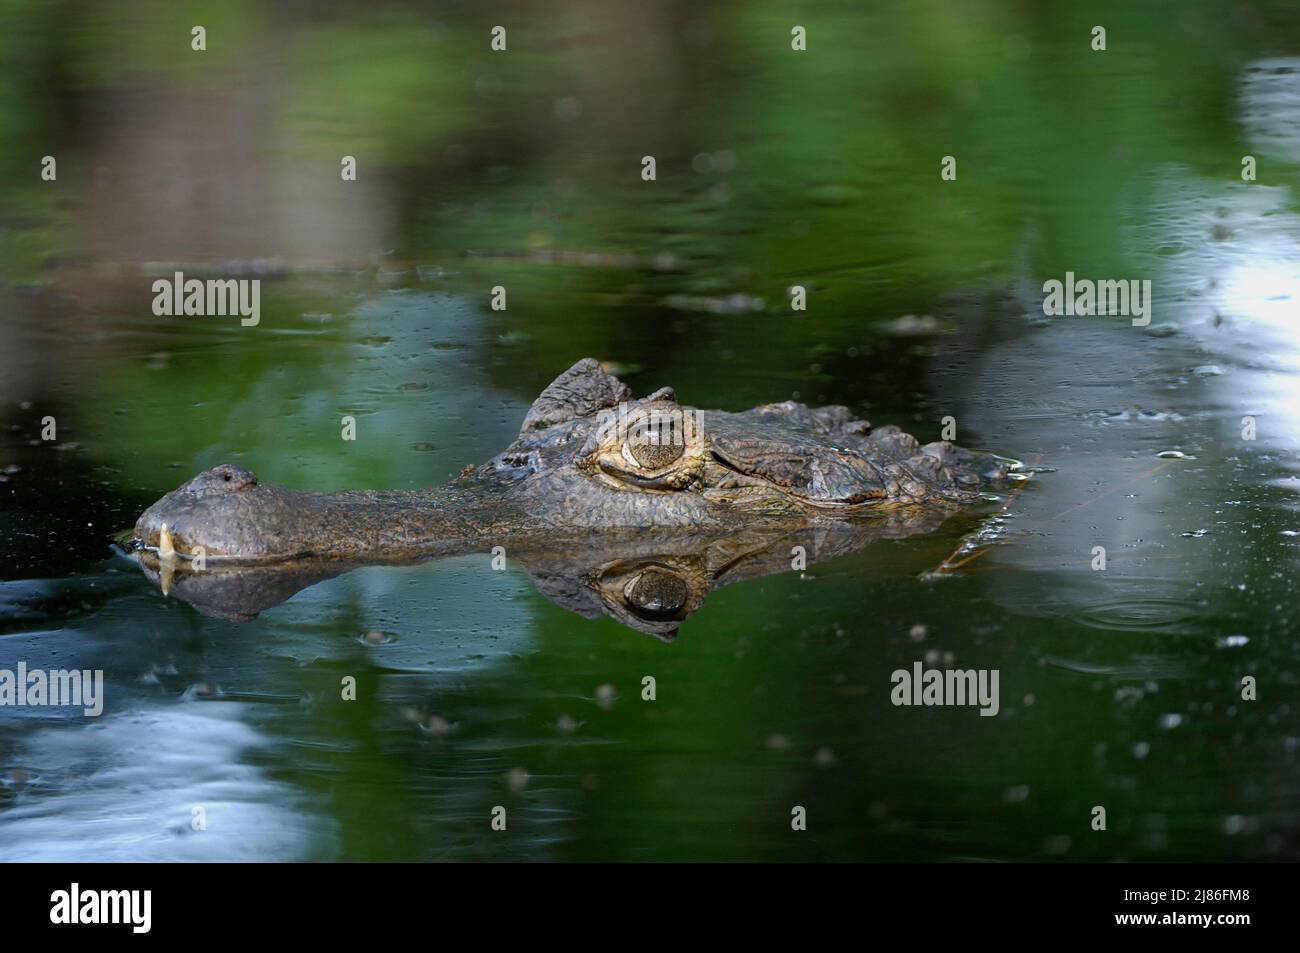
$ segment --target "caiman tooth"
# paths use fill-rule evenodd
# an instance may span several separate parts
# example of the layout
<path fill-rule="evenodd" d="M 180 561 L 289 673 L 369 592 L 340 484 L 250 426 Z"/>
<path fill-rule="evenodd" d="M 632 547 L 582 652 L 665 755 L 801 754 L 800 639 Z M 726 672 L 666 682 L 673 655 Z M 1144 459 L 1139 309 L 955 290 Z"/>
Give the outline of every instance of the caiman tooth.
<path fill-rule="evenodd" d="M 161 561 L 159 568 L 159 578 L 161 591 L 164 596 L 168 596 L 173 583 L 174 573 L 174 561 L 170 559 Z"/>
<path fill-rule="evenodd" d="M 173 559 L 176 554 L 174 543 L 171 533 L 166 523 L 163 523 L 160 528 L 159 537 L 158 555 L 159 559 L 166 560 Z"/>

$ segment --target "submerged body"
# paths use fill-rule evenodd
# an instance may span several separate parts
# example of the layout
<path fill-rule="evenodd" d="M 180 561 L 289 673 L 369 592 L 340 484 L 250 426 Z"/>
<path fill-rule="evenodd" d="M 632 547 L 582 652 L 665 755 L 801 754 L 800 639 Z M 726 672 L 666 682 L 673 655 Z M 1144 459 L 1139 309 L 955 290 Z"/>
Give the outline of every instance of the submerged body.
<path fill-rule="evenodd" d="M 264 563 L 303 558 L 396 560 L 557 533 L 637 529 L 694 529 L 726 533 L 766 525 L 796 527 L 858 519 L 884 510 L 932 515 L 979 500 L 987 484 L 1006 477 L 1006 461 L 941 442 L 923 445 L 894 426 L 874 429 L 842 407 L 811 408 L 792 402 L 764 405 L 739 414 L 682 407 L 668 387 L 639 400 L 593 359 L 582 359 L 548 386 L 530 408 L 517 440 L 504 452 L 442 488 L 414 491 L 311 493 L 260 483 L 251 471 L 227 463 L 204 472 L 146 509 L 134 527 L 138 546 L 163 556 L 237 563 Z"/>

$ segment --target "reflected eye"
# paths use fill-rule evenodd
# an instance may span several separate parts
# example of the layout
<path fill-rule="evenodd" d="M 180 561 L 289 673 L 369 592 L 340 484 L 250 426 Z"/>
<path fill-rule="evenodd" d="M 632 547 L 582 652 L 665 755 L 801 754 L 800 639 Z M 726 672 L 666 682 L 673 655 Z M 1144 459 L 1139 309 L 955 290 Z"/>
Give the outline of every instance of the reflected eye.
<path fill-rule="evenodd" d="M 653 616 L 667 616 L 679 612 L 686 604 L 689 597 L 689 589 L 686 582 L 680 577 L 658 569 L 649 569 L 630 579 L 624 588 L 624 594 L 630 606 L 642 613 Z"/>
<path fill-rule="evenodd" d="M 662 415 L 647 418 L 638 422 L 630 428 L 622 449 L 622 455 L 631 464 L 643 469 L 653 471 L 664 468 L 682 457 L 685 451 L 685 440 L 678 420 L 674 416 Z"/>

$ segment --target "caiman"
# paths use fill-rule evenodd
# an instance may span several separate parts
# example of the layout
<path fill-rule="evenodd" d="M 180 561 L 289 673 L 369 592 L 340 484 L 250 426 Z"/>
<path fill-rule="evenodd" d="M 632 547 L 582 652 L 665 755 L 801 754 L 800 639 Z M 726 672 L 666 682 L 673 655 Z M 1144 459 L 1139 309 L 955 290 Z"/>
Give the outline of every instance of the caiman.
<path fill-rule="evenodd" d="M 589 357 L 576 363 L 547 386 L 528 411 L 517 439 L 502 453 L 443 487 L 410 491 L 305 492 L 263 483 L 246 468 L 227 463 L 203 472 L 150 506 L 135 525 L 136 548 L 179 566 L 262 565 L 295 560 L 399 561 L 497 546 L 526 546 L 525 541 L 626 531 L 673 530 L 722 535 L 761 528 L 806 528 L 878 518 L 887 512 L 892 523 L 934 524 L 933 517 L 981 499 L 988 487 L 1007 476 L 1008 460 L 939 442 L 923 445 L 896 426 L 873 427 L 842 406 L 814 408 L 790 401 L 759 406 L 743 412 L 702 411 L 681 404 L 667 386 L 637 401 L 628 388 Z"/>

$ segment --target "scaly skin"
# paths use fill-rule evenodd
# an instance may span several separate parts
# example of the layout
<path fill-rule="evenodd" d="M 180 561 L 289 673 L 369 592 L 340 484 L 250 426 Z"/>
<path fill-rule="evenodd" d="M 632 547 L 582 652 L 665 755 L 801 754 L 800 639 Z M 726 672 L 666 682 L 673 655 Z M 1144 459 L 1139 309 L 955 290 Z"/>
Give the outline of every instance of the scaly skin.
<path fill-rule="evenodd" d="M 896 427 L 873 428 L 841 407 L 810 408 L 793 402 L 761 406 L 742 413 L 697 410 L 679 405 L 668 387 L 640 400 L 592 359 L 584 359 L 556 379 L 532 405 L 517 439 L 505 452 L 442 488 L 407 492 L 348 491 L 316 494 L 260 483 L 252 472 L 228 463 L 204 472 L 146 509 L 134 528 L 139 547 L 168 559 L 202 557 L 217 564 L 262 564 L 321 558 L 361 561 L 398 561 L 564 534 L 635 530 L 693 530 L 717 534 L 766 527 L 797 528 L 858 521 L 889 511 L 890 519 L 932 524 L 934 515 L 979 500 L 987 486 L 1006 477 L 1004 461 L 941 442 L 923 446 Z"/>

